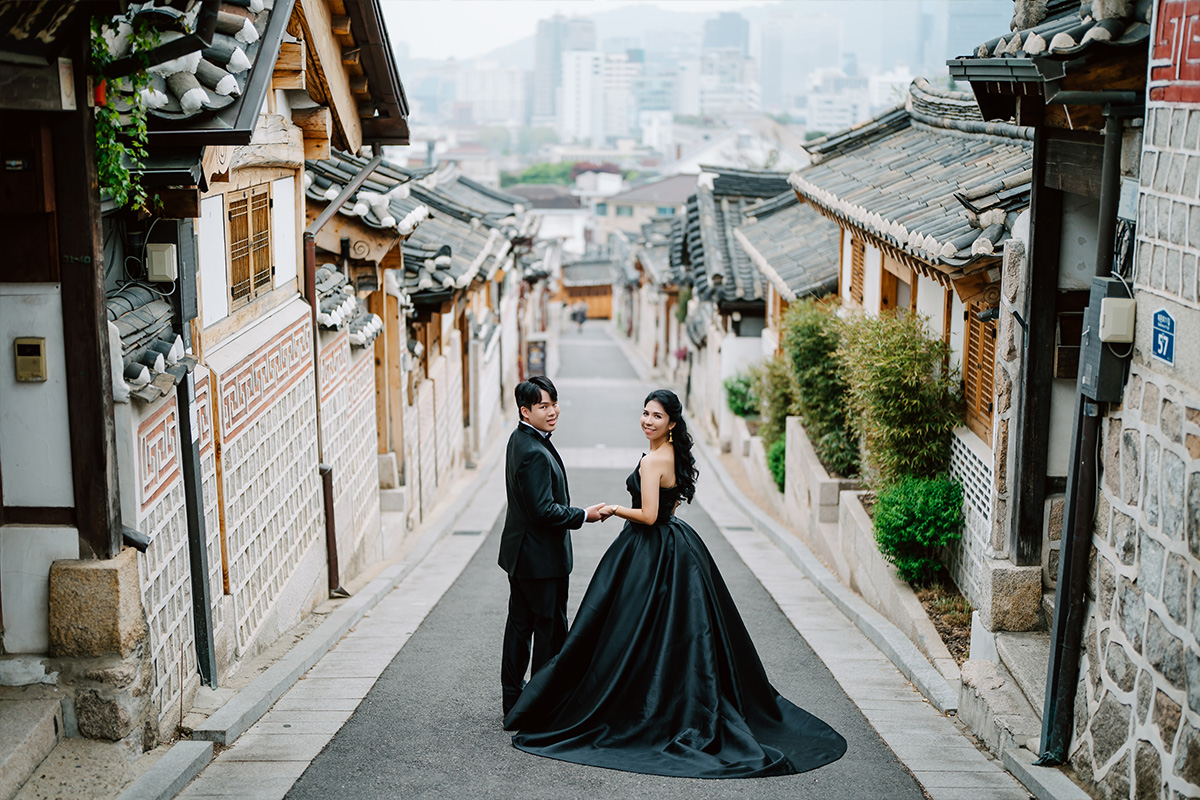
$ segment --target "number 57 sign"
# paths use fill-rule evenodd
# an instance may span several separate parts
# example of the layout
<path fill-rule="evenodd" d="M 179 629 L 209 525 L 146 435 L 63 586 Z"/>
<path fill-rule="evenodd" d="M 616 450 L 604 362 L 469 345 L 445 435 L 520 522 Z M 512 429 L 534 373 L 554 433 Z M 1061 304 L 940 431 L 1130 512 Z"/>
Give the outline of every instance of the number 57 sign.
<path fill-rule="evenodd" d="M 1152 353 L 1155 358 L 1173 366 L 1174 362 L 1175 332 L 1176 324 L 1171 314 L 1165 309 L 1158 309 L 1153 316 L 1152 345 Z"/>

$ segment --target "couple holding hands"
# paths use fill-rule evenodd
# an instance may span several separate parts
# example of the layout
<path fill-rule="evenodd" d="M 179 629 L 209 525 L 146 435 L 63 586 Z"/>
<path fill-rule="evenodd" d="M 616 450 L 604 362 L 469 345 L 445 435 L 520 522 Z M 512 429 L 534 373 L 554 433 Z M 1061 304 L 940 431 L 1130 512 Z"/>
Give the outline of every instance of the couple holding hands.
<path fill-rule="evenodd" d="M 698 533 L 673 513 L 680 502 L 694 498 L 698 472 L 680 401 L 673 392 L 661 388 L 650 393 L 643 404 L 640 423 L 648 449 L 626 481 L 630 504 L 571 507 L 566 470 L 550 439 L 559 418 L 557 389 L 547 377 L 535 376 L 517 385 L 514 396 L 521 420 L 508 441 L 506 465 L 507 513 L 500 544 L 499 564 L 509 576 L 510 596 L 503 648 L 501 676 L 505 729 L 517 731 L 512 742 L 520 750 L 576 763 L 649 774 L 701 778 L 760 777 L 800 773 L 839 759 L 847 747 L 843 737 L 822 721 L 785 699 L 773 688 L 720 573 Z M 626 520 L 623 529 L 599 563 L 569 631 L 566 610 L 572 556 L 570 530 L 613 516 Z M 524 683 L 532 652 L 532 678 Z"/>

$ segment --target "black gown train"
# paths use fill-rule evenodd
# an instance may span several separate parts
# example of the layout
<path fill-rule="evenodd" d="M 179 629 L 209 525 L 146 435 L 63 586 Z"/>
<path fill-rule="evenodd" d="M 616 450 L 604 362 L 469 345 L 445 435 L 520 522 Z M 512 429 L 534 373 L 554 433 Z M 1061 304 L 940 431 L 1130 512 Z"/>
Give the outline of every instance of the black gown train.
<path fill-rule="evenodd" d="M 598 565 L 561 652 L 533 677 L 503 724 L 514 731 L 513 746 L 528 752 L 575 763 L 648 774 L 700 778 L 735 778 L 786 775 L 807 771 L 838 760 L 846 751 L 846 740 L 826 723 L 780 696 L 770 683 L 748 633 L 713 559 L 696 531 L 672 513 L 679 498 L 678 489 L 660 489 L 660 515 L 653 526 L 628 522 Z M 641 507 L 640 478 L 636 468 L 626 481 L 634 507 Z"/>

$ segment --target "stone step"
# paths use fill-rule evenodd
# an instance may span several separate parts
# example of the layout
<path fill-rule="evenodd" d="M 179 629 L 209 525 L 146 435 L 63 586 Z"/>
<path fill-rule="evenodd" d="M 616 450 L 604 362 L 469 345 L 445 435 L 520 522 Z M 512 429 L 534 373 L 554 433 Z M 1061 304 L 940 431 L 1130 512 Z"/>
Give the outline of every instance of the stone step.
<path fill-rule="evenodd" d="M 380 497 L 380 510 L 386 512 L 406 512 L 406 490 L 401 488 L 395 489 L 380 489 L 379 493 Z"/>
<path fill-rule="evenodd" d="M 0 738 L 0 800 L 11 800 L 26 781 L 55 747 L 63 735 L 62 704 L 57 700 L 2 700 L 0 704 L 0 730 L 5 732 Z"/>
<path fill-rule="evenodd" d="M 961 666 L 962 683 L 959 700 L 958 717 L 969 730 L 984 743 L 997 758 L 1002 757 L 1006 751 L 1023 747 L 1036 753 L 1039 747 L 1041 726 L 1035 711 L 1013 678 L 1002 665 L 987 660 L 968 660 Z"/>
<path fill-rule="evenodd" d="M 1053 590 L 1043 592 L 1042 599 L 1042 609 L 1045 619 L 1047 630 L 1052 626 L 1056 594 Z"/>
<path fill-rule="evenodd" d="M 997 632 L 995 639 L 997 652 L 1003 665 L 1007 670 L 1040 720 L 1044 704 L 1047 674 L 1051 645 L 1049 633 L 1044 631 L 1027 632 Z"/>

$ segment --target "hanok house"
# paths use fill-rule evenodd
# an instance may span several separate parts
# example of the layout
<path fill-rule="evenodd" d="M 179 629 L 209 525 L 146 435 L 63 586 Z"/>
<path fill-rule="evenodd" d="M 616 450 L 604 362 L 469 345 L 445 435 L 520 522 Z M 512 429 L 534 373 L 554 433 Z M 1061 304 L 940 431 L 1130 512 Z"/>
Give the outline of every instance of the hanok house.
<path fill-rule="evenodd" d="M 173 734 L 200 681 L 215 687 L 240 662 L 269 644 L 337 586 L 336 552 L 365 549 L 378 540 L 377 497 L 371 484 L 341 514 L 322 485 L 321 464 L 359 464 L 318 421 L 337 427 L 356 414 L 374 418 L 373 394 L 364 409 L 334 405 L 318 392 L 319 357 L 349 365 L 349 335 L 335 347 L 318 348 L 318 298 L 300 257 L 305 202 L 300 177 L 305 156 L 407 142 L 406 105 L 377 5 L 278 0 L 272 4 L 195 3 L 181 9 L 146 5 L 111 20 L 106 37 L 119 69 L 141 69 L 142 59 L 128 54 L 128 30 L 145 22 L 159 30 L 160 49 L 149 52 L 153 85 L 145 94 L 150 141 L 141 180 L 156 201 L 148 218 L 101 202 L 86 191 L 92 167 L 92 113 L 81 100 L 65 111 L 67 70 L 52 69 L 55 103 L 31 96 L 52 83 L 31 80 L 20 118 L 4 110 L 3 148 L 24 154 L 46 188 L 60 184 L 33 207 L 6 213 L 5 239 L 30 256 L 20 284 L 0 292 L 0 317 L 9 337 L 30 337 L 48 358 L 46 381 L 3 385 L 5 420 L 0 446 L 5 487 L 1 563 L 6 653 L 21 664 L 7 675 L 63 702 L 68 733 L 122 741 L 137 751 Z M 47 22 L 43 58 L 72 54 L 77 91 L 85 76 L 88 18 Z M 38 25 L 41 6 L 4 4 L 5 31 Z M 60 443 L 42 446 L 46 408 L 60 408 Z M 35 238 L 38 230 L 63 232 L 54 248 Z M 67 125 L 72 136 L 54 143 L 54 130 Z M 5 38 L 0 50 L 30 45 Z"/>
<path fill-rule="evenodd" d="M 789 190 L 786 173 L 706 167 L 698 180 L 696 193 L 689 200 L 678 249 L 672 248 L 672 272 L 678 274 L 677 283 L 689 285 L 691 297 L 686 328 L 696 353 L 690 363 L 688 398 L 695 414 L 718 434 L 724 447 L 729 445 L 733 419 L 725 400 L 724 380 L 760 360 L 765 353 L 762 336 L 766 321 L 767 282 L 731 232 L 744 221 L 743 211 L 761 200 L 776 197 Z"/>
<path fill-rule="evenodd" d="M 430 512 L 438 494 L 468 462 L 478 459 L 498 424 L 502 406 L 502 384 L 515 385 L 517 344 L 516 307 L 507 296 L 515 293 L 515 271 L 510 269 L 514 248 L 524 249 L 536 232 L 537 218 L 524 213 L 517 199 L 472 181 L 452 166 L 414 170 L 334 152 L 332 158 L 307 164 L 306 191 L 317 207 L 351 188 L 325 241 L 318 246 L 340 256 L 369 305 L 382 320 L 383 335 L 374 341 L 374 393 L 378 401 L 375 440 L 385 475 L 380 476 L 386 510 L 405 511 L 414 525 Z M 503 325 L 505 309 L 512 323 Z M 502 348 L 502 339 L 514 340 Z"/>
<path fill-rule="evenodd" d="M 634 243 L 632 256 L 639 278 L 636 301 L 638 321 L 634 328 L 634 344 L 646 362 L 654 368 L 675 366 L 677 360 L 672 354 L 682 346 L 682 331 L 678 316 L 678 288 L 669 279 L 671 241 L 675 216 L 656 218 L 642 225 L 641 232 Z"/>
<path fill-rule="evenodd" d="M 581 304 L 586 308 L 586 319 L 610 319 L 613 314 L 613 287 L 619 271 L 608 258 L 587 258 L 563 264 L 562 269 L 561 288 L 557 299 L 565 305 L 568 317 L 574 321 L 574 314 Z"/>
<path fill-rule="evenodd" d="M 781 320 L 789 305 L 800 298 L 833 295 L 837 293 L 841 244 L 841 229 L 809 204 L 800 202 L 793 190 L 776 197 L 762 201 L 745 209 L 743 223 L 733 231 L 735 238 L 767 283 L 766 320 L 763 349 L 767 353 L 779 352 L 782 346 Z"/>
<path fill-rule="evenodd" d="M 1041 585 L 1035 575 L 1033 588 L 1016 583 L 1006 551 L 997 546 L 994 525 L 1004 516 L 1002 483 L 994 485 L 992 475 L 1003 472 L 1009 434 L 1009 383 L 994 384 L 996 354 L 1011 361 L 1016 346 L 1011 325 L 996 320 L 1003 282 L 1001 256 L 1005 244 L 1021 226 L 1020 213 L 1029 205 L 1032 130 L 1007 123 L 984 123 L 970 94 L 936 89 L 920 77 L 911 84 L 905 104 L 857 126 L 809 144 L 813 165 L 792 174 L 790 181 L 801 199 L 836 223 L 842 230 L 838 293 L 842 306 L 869 314 L 908 310 L 925 316 L 930 334 L 949 343 L 953 367 L 961 370 L 966 401 L 964 425 L 953 432 L 950 471 L 964 486 L 966 523 L 962 541 L 950 551 L 950 572 L 987 627 L 1024 630 L 1034 626 Z M 1022 589 L 1032 593 L 1032 618 L 1012 611 Z"/>
<path fill-rule="evenodd" d="M 1200 501 L 1200 400 L 1196 352 L 1184 339 L 1197 324 L 1196 248 L 1198 79 L 1185 34 L 1200 23 L 1195 6 L 1172 2 L 1070 4 L 1017 2 L 1012 31 L 981 45 L 974 55 L 949 62 L 952 76 L 970 81 L 985 118 L 1011 117 L 1035 129 L 1032 217 L 1027 246 L 1011 255 L 1016 291 L 1006 290 L 1000 319 L 1019 320 L 1016 356 L 1005 368 L 1013 378 L 1013 436 L 1008 457 L 1010 501 L 998 542 L 1016 563 L 1037 572 L 1054 595 L 1047 607 L 1051 631 L 1031 638 L 1033 680 L 1008 653 L 1003 633 L 972 648 L 972 658 L 992 660 L 985 682 L 1015 684 L 1034 716 L 1029 745 L 1046 765 L 1069 762 L 1079 782 L 1101 796 L 1172 797 L 1200 795 Z M 1123 304 L 1134 315 L 1113 329 L 1111 311 Z"/>

